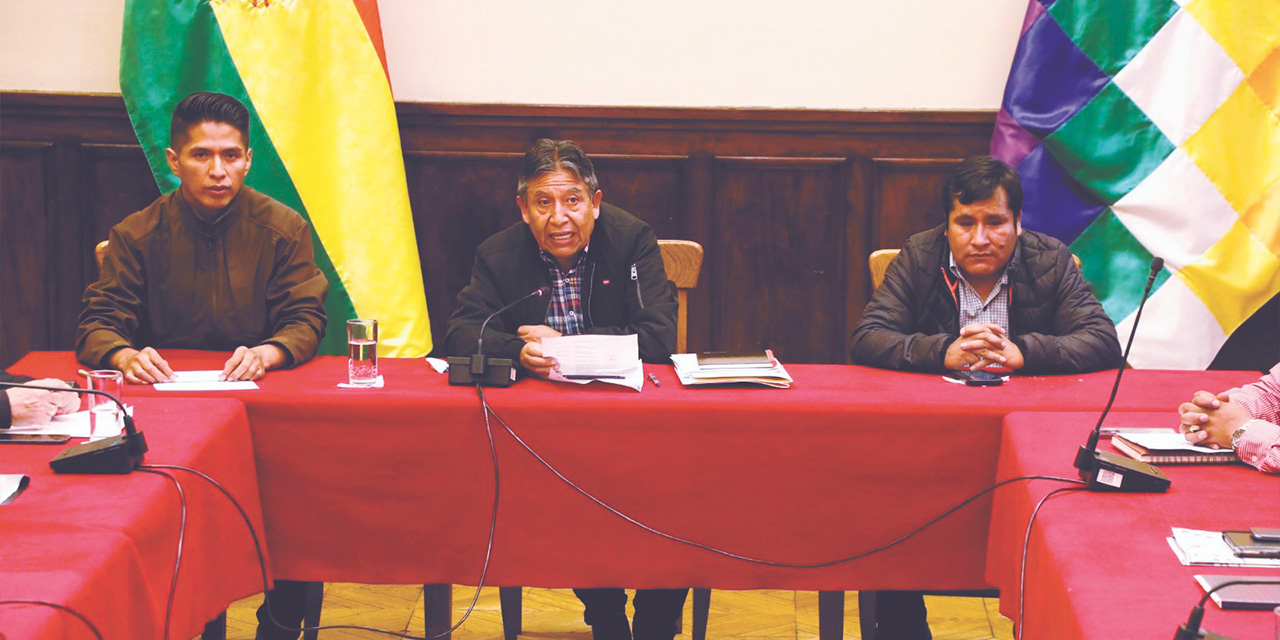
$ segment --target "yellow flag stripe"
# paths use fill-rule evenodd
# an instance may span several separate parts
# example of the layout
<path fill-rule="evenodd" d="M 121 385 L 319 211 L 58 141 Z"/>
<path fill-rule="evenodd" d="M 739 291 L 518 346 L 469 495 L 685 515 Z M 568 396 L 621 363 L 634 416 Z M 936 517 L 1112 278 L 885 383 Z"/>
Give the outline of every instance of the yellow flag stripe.
<path fill-rule="evenodd" d="M 255 108 L 298 191 L 319 236 L 349 294 L 357 315 L 378 318 L 384 354 L 394 357 L 422 356 L 431 349 L 430 329 L 393 100 L 388 79 L 352 0 L 278 0 L 256 6 L 247 0 L 212 0 L 211 4 L 231 54 Z"/>

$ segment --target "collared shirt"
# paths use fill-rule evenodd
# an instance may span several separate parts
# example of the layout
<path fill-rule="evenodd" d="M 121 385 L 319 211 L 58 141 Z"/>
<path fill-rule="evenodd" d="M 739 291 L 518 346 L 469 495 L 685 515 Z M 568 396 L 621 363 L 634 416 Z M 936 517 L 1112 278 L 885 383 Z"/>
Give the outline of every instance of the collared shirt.
<path fill-rule="evenodd" d="M 1008 336 L 1009 331 L 1009 299 L 1008 292 L 1009 284 L 1007 264 L 1001 275 L 1001 278 L 985 300 L 980 296 L 969 282 L 964 278 L 963 273 L 955 261 L 954 254 L 948 250 L 949 270 L 960 282 L 957 295 L 959 303 L 959 327 L 979 322 L 995 324 L 1003 329 Z"/>
<path fill-rule="evenodd" d="M 1268 473 L 1280 473 L 1280 364 L 1276 364 L 1270 372 L 1255 383 L 1228 391 L 1231 401 L 1237 403 L 1249 413 L 1254 419 L 1246 429 L 1236 448 L 1236 453 L 1242 461 Z"/>
<path fill-rule="evenodd" d="M 565 335 L 575 335 L 585 333 L 585 324 L 582 314 L 582 280 L 588 247 L 581 252 L 571 268 L 567 271 L 561 268 L 557 260 L 543 250 L 539 255 L 548 269 L 551 282 L 551 297 L 544 321 L 546 325 Z"/>

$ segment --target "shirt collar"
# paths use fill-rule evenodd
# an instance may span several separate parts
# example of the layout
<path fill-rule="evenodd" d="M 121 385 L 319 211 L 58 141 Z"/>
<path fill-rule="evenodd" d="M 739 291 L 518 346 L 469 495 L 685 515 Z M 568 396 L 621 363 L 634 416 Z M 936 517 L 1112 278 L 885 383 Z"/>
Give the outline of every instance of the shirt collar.
<path fill-rule="evenodd" d="M 550 254 L 544 250 L 539 249 L 539 254 L 541 259 L 548 267 L 553 275 L 559 273 L 570 273 L 580 268 L 584 264 L 590 247 L 589 243 L 578 255 L 573 264 L 568 271 L 563 270 L 558 261 Z"/>

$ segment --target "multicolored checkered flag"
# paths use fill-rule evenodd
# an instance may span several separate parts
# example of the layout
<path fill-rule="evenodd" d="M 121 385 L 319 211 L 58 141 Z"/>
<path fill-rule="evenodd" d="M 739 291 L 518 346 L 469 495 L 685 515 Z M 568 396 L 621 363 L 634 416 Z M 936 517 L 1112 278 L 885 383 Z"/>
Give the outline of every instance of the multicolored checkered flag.
<path fill-rule="evenodd" d="M 1084 273 L 1126 341 L 1153 255 L 1165 260 L 1131 356 L 1133 366 L 1151 368 L 1206 368 L 1230 334 L 1280 290 L 1280 0 L 1030 0 L 993 138 L 992 154 L 1016 167 L 1025 182 L 1024 226 L 1061 238 L 1082 260 Z"/>

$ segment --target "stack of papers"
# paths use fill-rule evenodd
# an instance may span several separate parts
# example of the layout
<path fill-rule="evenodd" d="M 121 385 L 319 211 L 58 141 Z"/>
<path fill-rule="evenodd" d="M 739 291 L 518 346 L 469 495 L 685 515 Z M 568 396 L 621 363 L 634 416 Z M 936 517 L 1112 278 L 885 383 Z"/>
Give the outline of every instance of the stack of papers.
<path fill-rule="evenodd" d="M 1187 529 L 1172 527 L 1172 535 L 1167 540 L 1170 546 L 1183 565 L 1220 566 L 1280 567 L 1280 559 L 1237 556 L 1225 542 L 1222 532 Z"/>
<path fill-rule="evenodd" d="M 193 391 L 216 391 L 260 389 L 254 381 L 226 381 L 221 379 L 222 370 L 206 370 L 204 371 L 177 371 L 169 382 L 156 383 L 152 386 L 155 390 L 188 392 Z"/>
<path fill-rule="evenodd" d="M 775 361 L 769 366 L 728 367 L 721 365 L 710 367 L 699 367 L 697 354 L 672 354 L 672 359 L 679 380 L 686 386 L 698 385 L 742 383 L 758 384 L 778 388 L 789 388 L 794 381 L 782 365 Z"/>

